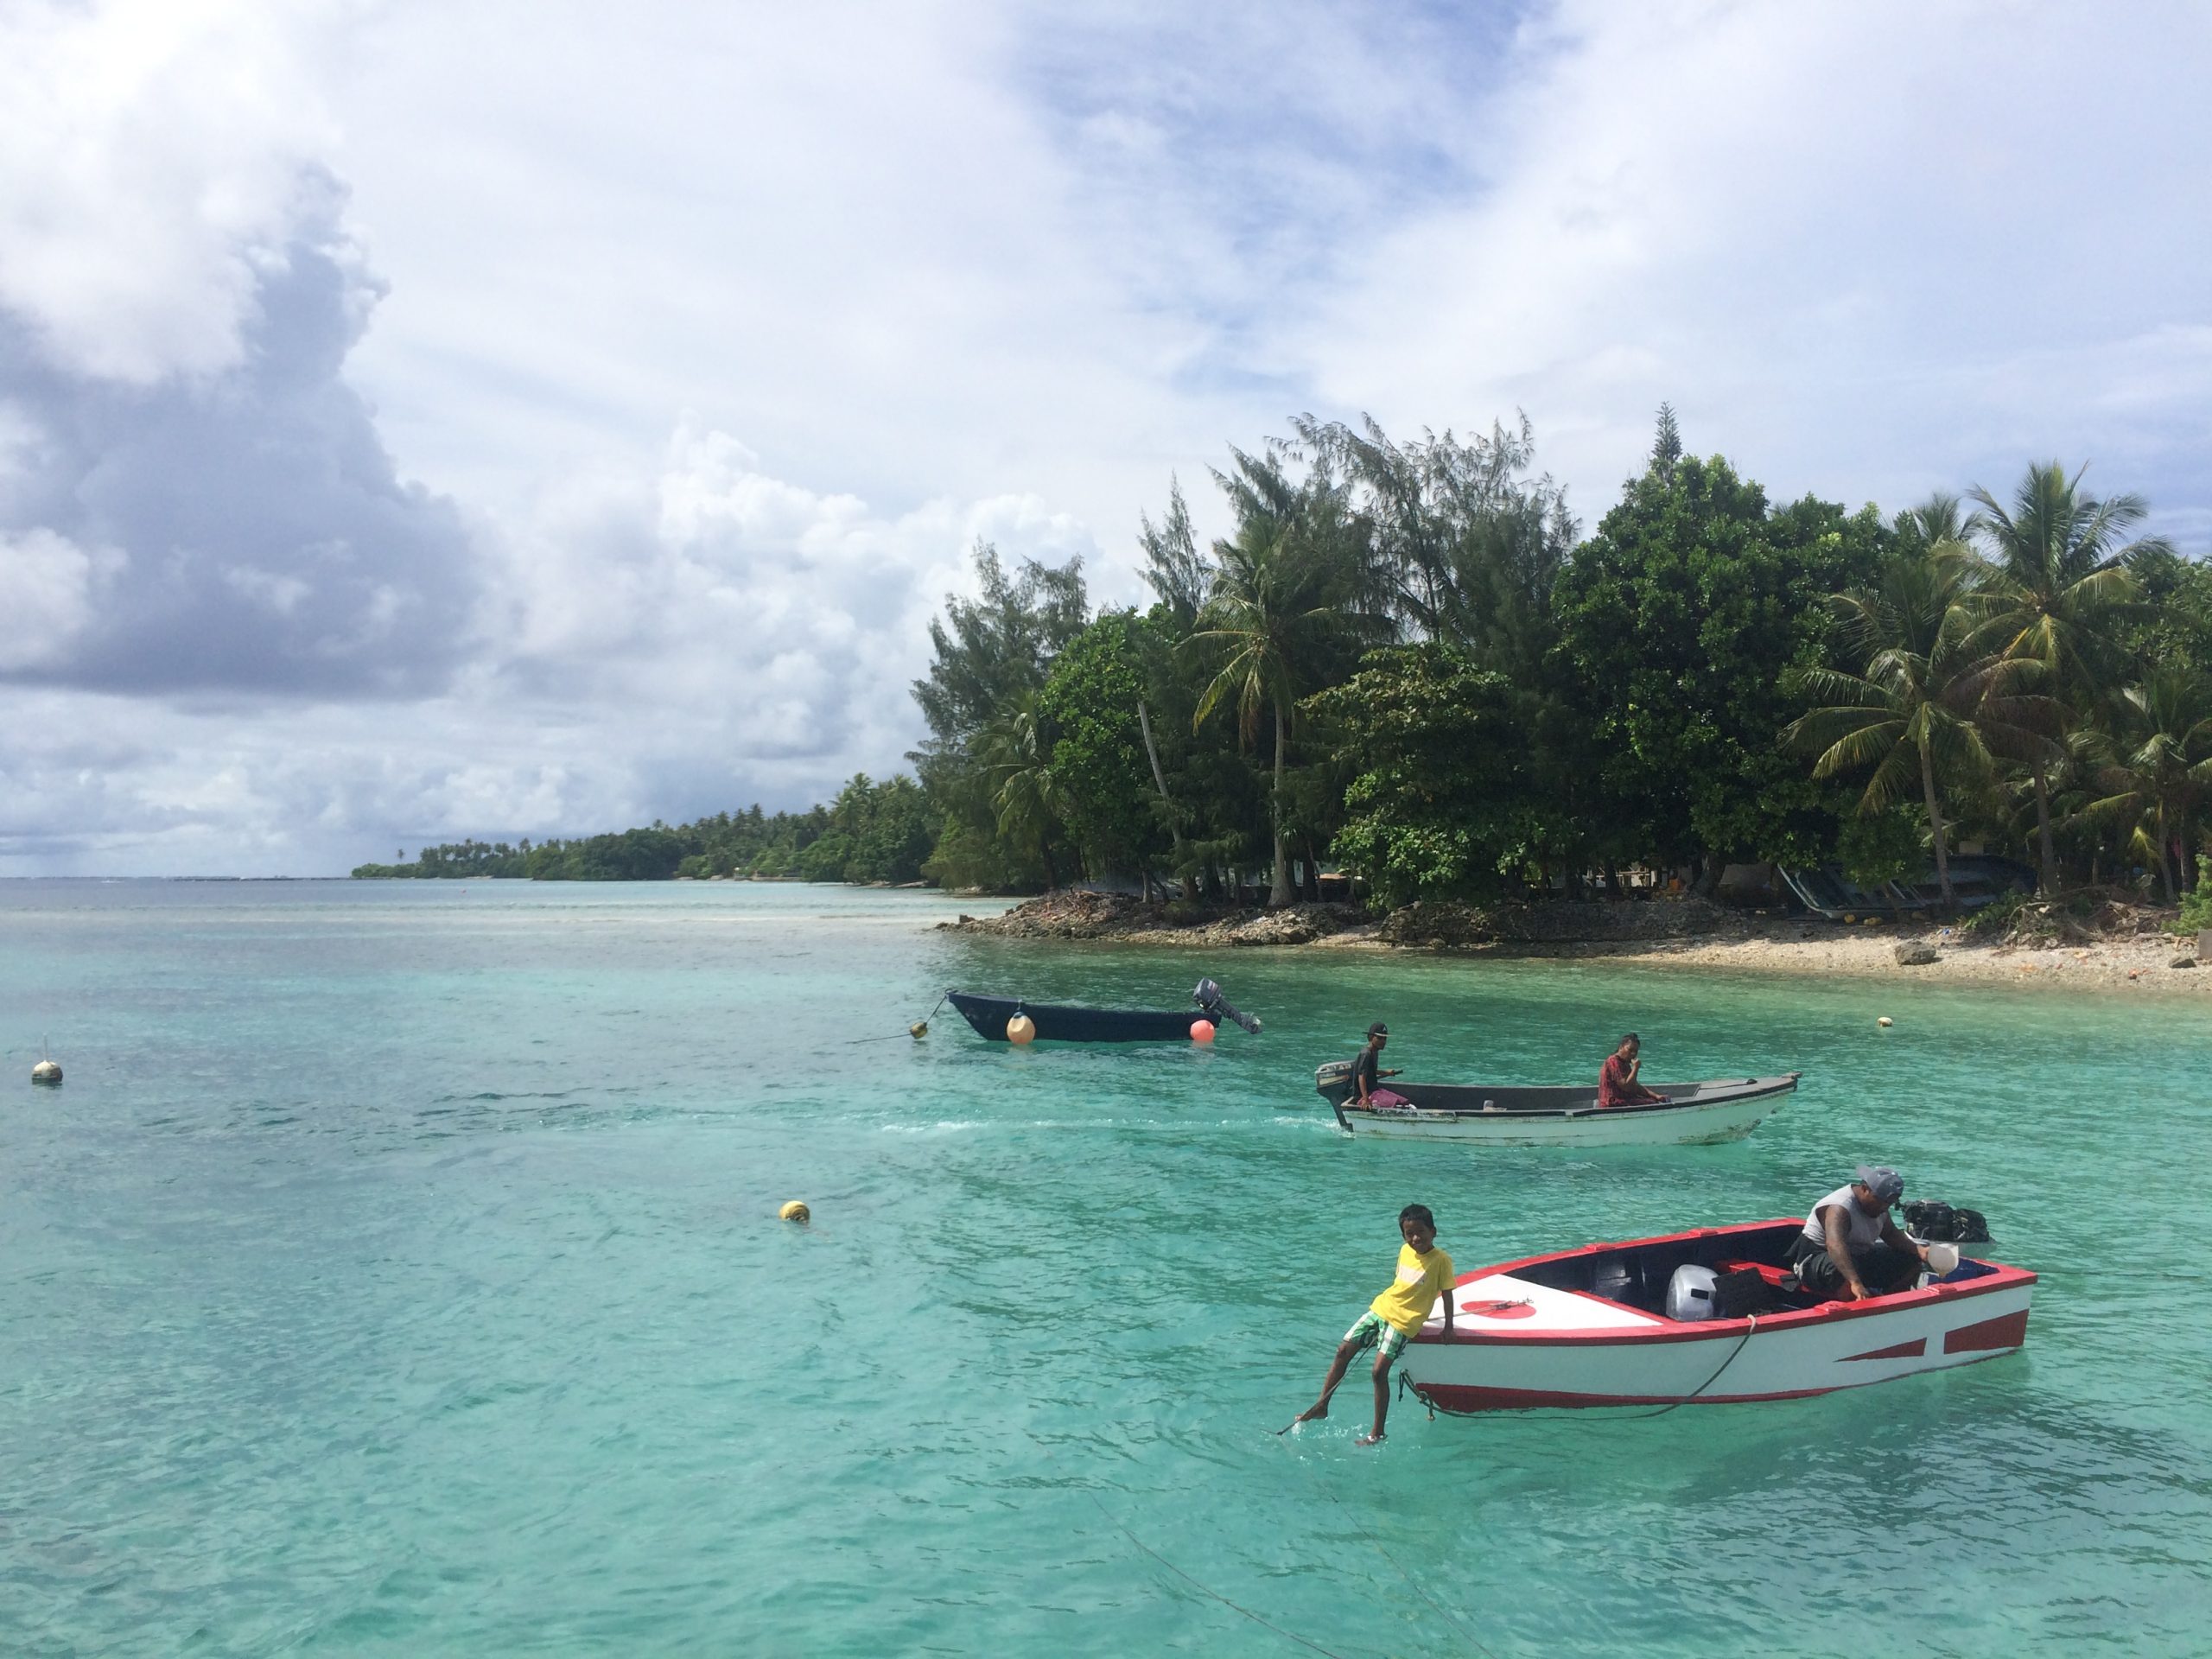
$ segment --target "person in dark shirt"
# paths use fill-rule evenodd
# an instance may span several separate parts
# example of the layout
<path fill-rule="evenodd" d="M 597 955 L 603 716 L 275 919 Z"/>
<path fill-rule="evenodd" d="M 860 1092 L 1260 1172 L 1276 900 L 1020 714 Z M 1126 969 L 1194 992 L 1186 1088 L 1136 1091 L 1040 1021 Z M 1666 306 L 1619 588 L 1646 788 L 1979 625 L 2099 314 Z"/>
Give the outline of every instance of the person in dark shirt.
<path fill-rule="evenodd" d="M 1389 1036 L 1387 1026 L 1379 1020 L 1369 1027 L 1367 1042 L 1353 1062 L 1352 1103 L 1363 1107 L 1407 1105 L 1406 1098 L 1393 1090 L 1376 1088 L 1379 1078 L 1398 1076 L 1398 1071 L 1380 1069 L 1379 1061 Z"/>
<path fill-rule="evenodd" d="M 1624 1036 L 1615 1052 L 1604 1063 L 1599 1078 L 1597 1104 L 1601 1109 L 1649 1103 L 1663 1103 L 1668 1098 L 1645 1087 L 1637 1079 L 1640 1066 L 1640 1040 L 1633 1032 Z"/>

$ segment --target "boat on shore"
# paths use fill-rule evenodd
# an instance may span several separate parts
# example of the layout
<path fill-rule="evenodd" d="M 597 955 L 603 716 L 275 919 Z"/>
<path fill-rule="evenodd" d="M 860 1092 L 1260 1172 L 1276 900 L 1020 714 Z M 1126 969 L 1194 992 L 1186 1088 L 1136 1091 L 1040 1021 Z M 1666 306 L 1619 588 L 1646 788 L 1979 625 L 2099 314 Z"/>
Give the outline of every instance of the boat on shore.
<path fill-rule="evenodd" d="M 1689 1230 L 1656 1237 L 1585 1246 L 1482 1268 L 1460 1276 L 1452 1292 L 1455 1322 L 1447 1339 L 1439 1313 L 1408 1345 L 1401 1362 L 1409 1388 L 1429 1405 L 1448 1411 L 1706 1404 L 1794 1399 L 2002 1357 L 2024 1345 L 2035 1274 L 2022 1268 L 1962 1257 L 1955 1271 L 1922 1287 L 1853 1302 L 1825 1300 L 1797 1286 L 1783 1264 L 1802 1222 L 1794 1218 Z"/>
<path fill-rule="evenodd" d="M 1315 1088 L 1327 1102 L 1347 1134 L 1506 1146 L 1711 1144 L 1745 1137 L 1797 1087 L 1799 1072 L 1769 1077 L 1651 1084 L 1666 1102 L 1599 1109 L 1595 1085 L 1535 1086 L 1408 1083 L 1393 1079 L 1387 1086 L 1408 1102 L 1404 1106 L 1360 1106 L 1351 1099 L 1352 1062 L 1340 1059 L 1316 1068 Z"/>
<path fill-rule="evenodd" d="M 1192 1041 L 1193 1022 L 1201 1019 L 1214 1026 L 1232 1022 L 1257 1035 L 1262 1024 L 1256 1017 L 1241 1013 L 1227 1002 L 1216 981 L 1204 978 L 1191 994 L 1195 1010 L 1163 1011 L 1108 1008 L 1040 1003 L 1023 999 L 948 989 L 944 996 L 978 1033 L 991 1041 L 1009 1041 L 1009 1025 L 1016 1017 L 1026 1017 L 1033 1031 L 1022 1040 L 1099 1042 Z"/>

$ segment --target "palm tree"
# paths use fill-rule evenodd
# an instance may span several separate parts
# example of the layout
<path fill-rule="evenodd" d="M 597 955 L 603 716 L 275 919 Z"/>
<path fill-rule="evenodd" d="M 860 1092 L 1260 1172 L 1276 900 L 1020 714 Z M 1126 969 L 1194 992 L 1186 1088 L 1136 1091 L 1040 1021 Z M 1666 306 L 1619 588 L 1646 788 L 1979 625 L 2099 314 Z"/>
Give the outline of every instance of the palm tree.
<path fill-rule="evenodd" d="M 1907 796 L 1916 776 L 1929 820 L 1942 905 L 1954 905 L 1938 783 L 1985 774 L 1998 759 L 2044 754 L 2055 715 L 2046 698 L 2022 690 L 2040 673 L 2039 665 L 1972 649 L 1972 619 L 1963 604 L 1973 590 L 1975 571 L 1960 544 L 1945 541 L 1928 550 L 1904 547 L 1887 560 L 1878 588 L 1834 596 L 1847 636 L 1866 662 L 1859 676 L 1828 669 L 1808 670 L 1801 682 L 1813 696 L 1828 700 L 1784 728 L 1783 741 L 1816 753 L 1815 777 L 1872 766 L 1859 809 L 1872 814 Z"/>
<path fill-rule="evenodd" d="M 2129 848 L 2157 865 L 2168 904 L 2177 903 L 2177 881 L 2170 848 L 2177 838 L 2187 847 L 2191 812 L 2212 780 L 2212 681 L 2198 670 L 2181 664 L 2153 669 L 2140 683 L 2125 688 L 2120 696 L 2111 761 L 2096 772 L 2096 782 L 2113 792 L 2088 804 L 2084 812 L 2094 818 L 2119 820 L 2129 828 Z M 2184 852 L 2183 883 L 2188 880 Z"/>
<path fill-rule="evenodd" d="M 2080 493 L 2081 470 L 2069 478 L 2059 462 L 2031 463 L 2009 510 L 1980 485 L 1969 493 L 1980 508 L 1965 528 L 1986 550 L 1986 564 L 1973 603 L 1979 620 L 1974 642 L 2010 658 L 2032 659 L 2046 665 L 2054 693 L 2085 712 L 2117 678 L 2115 646 L 2110 630 L 2137 599 L 2138 588 L 2128 563 L 2144 553 L 2170 548 L 2161 537 L 2121 540 L 2148 512 L 2142 498 L 2130 493 L 2102 501 Z M 2042 889 L 2047 896 L 2056 886 L 2047 764 L 2031 761 Z"/>
<path fill-rule="evenodd" d="M 1020 692 L 1002 712 L 988 721 L 977 734 L 974 750 L 983 768 L 997 829 L 1010 842 L 1035 855 L 1045 871 L 1048 888 L 1057 888 L 1059 878 L 1051 849 L 1055 830 L 1068 811 L 1066 790 L 1050 766 L 1052 747 L 1039 709 L 1039 692 L 1031 690 Z"/>
<path fill-rule="evenodd" d="M 1301 485 L 1288 478 L 1276 456 L 1256 458 L 1232 449 L 1234 472 L 1216 474 L 1236 512 L 1236 535 L 1215 543 L 1211 590 L 1190 642 L 1209 641 L 1223 658 L 1196 705 L 1194 730 L 1233 694 L 1243 746 L 1254 746 L 1263 707 L 1272 711 L 1274 740 L 1272 817 L 1274 868 L 1268 906 L 1277 909 L 1291 903 L 1284 779 L 1292 720 L 1317 663 L 1334 637 L 1377 632 L 1378 619 L 1357 603 L 1362 587 L 1361 537 L 1347 511 L 1343 491 L 1319 471 Z"/>

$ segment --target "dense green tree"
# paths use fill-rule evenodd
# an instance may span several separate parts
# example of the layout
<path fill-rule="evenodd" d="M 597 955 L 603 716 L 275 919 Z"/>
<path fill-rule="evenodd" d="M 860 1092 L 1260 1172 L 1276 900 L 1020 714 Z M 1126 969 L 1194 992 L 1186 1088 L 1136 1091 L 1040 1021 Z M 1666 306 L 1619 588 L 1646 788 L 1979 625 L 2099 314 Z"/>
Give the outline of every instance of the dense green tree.
<path fill-rule="evenodd" d="M 2031 464 L 2010 508 L 1979 485 L 1970 493 L 1980 509 L 1966 528 L 1987 550 L 1987 566 L 1972 601 L 1982 624 L 1975 638 L 2009 656 L 2034 659 L 2050 669 L 2052 690 L 2082 718 L 2091 718 L 2099 685 L 2117 685 L 2120 664 L 2120 629 L 2139 594 L 2128 561 L 2171 550 L 2162 538 L 2122 539 L 2148 512 L 2140 498 L 2127 494 L 2101 501 L 2081 492 L 2079 470 L 2070 477 L 2055 462 Z M 2041 883 L 2046 894 L 2056 890 L 2056 879 L 2046 762 L 2031 762 Z"/>
<path fill-rule="evenodd" d="M 1050 767 L 1065 806 L 1067 824 L 1091 873 L 1144 872 L 1166 837 L 1141 711 L 1144 705 L 1147 623 L 1133 611 L 1109 611 L 1059 652 L 1039 701 L 1039 712 L 1054 733 Z"/>
<path fill-rule="evenodd" d="M 1433 641 L 1376 651 L 1352 677 L 1313 696 L 1307 704 L 1351 777 L 1344 796 L 1347 818 L 1335 839 L 1335 851 L 1364 875 L 1377 902 L 1394 906 L 1418 899 L 1489 899 L 1541 852 L 1531 830 L 1542 808 L 1530 798 L 1527 732 L 1516 716 L 1515 690 L 1503 676 L 1479 669 L 1464 646 Z"/>
<path fill-rule="evenodd" d="M 1709 880 L 1727 860 L 1745 855 L 1807 861 L 1826 855 L 1836 826 L 1816 781 L 1777 747 L 1776 734 L 1802 709 L 1788 689 L 1795 674 L 1825 661 L 1832 625 L 1825 596 L 1871 580 L 1888 535 L 1872 507 L 1853 515 L 1810 498 L 1771 512 L 1758 485 L 1739 479 L 1724 460 L 1683 456 L 1664 467 L 1656 459 L 1561 570 L 1555 588 L 1559 666 L 1598 760 L 1601 810 L 1644 858 L 1664 864 L 1702 855 Z"/>
<path fill-rule="evenodd" d="M 1301 696 L 1330 679 L 1324 665 L 1355 655 L 1358 645 L 1382 638 L 1388 626 L 1383 618 L 1363 607 L 1364 538 L 1351 523 L 1344 488 L 1321 471 L 1294 482 L 1276 456 L 1255 457 L 1234 450 L 1235 470 L 1218 476 L 1237 517 L 1235 536 L 1215 543 L 1211 589 L 1191 643 L 1212 648 L 1218 664 L 1198 701 L 1193 724 L 1202 724 L 1224 702 L 1234 702 L 1243 744 L 1253 746 L 1263 709 L 1273 715 L 1273 781 L 1270 810 L 1274 869 L 1268 904 L 1277 907 L 1291 903 L 1285 781 L 1293 721 Z"/>
<path fill-rule="evenodd" d="M 2157 667 L 2140 683 L 2123 689 L 2115 706 L 2120 715 L 2109 739 L 2109 760 L 2097 772 L 2097 781 L 2107 792 L 2086 809 L 2090 818 L 2115 823 L 2126 836 L 2127 848 L 2158 871 L 2166 902 L 2172 905 L 2187 880 L 2190 831 L 2212 779 L 2212 677 L 2184 664 Z"/>
<path fill-rule="evenodd" d="M 1929 824 L 1942 903 L 1954 904 L 1941 791 L 1946 782 L 1988 775 L 1999 761 L 2049 753 L 2056 717 L 2050 699 L 2025 688 L 2044 676 L 2039 664 L 1974 649 L 1972 616 L 1966 606 L 1977 573 L 1955 543 L 1928 550 L 1904 547 L 1885 561 L 1878 585 L 1838 594 L 1832 602 L 1843 620 L 1845 645 L 1864 665 L 1857 674 L 1816 665 L 1798 670 L 1795 680 L 1821 702 L 1783 731 L 1784 741 L 1815 757 L 1815 777 L 1872 770 L 1859 802 L 1862 813 L 1883 813 L 1919 787 Z"/>

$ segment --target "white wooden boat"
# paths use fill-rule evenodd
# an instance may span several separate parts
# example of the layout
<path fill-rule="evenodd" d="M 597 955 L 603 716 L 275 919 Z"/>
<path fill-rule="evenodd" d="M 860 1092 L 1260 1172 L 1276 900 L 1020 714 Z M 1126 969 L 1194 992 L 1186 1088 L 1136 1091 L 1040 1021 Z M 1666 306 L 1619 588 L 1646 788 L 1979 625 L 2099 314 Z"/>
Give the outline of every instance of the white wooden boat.
<path fill-rule="evenodd" d="M 1390 1080 L 1384 1085 L 1411 1103 L 1404 1107 L 1362 1107 L 1351 1099 L 1351 1062 L 1339 1060 L 1317 1068 L 1316 1086 L 1346 1132 L 1391 1137 L 1508 1146 L 1706 1144 L 1736 1140 L 1747 1135 L 1796 1088 L 1800 1074 L 1648 1085 L 1669 1098 L 1665 1103 L 1599 1109 L 1595 1085 L 1539 1086 L 1421 1084 Z"/>
<path fill-rule="evenodd" d="M 2035 1274 L 2018 1268 L 1967 1259 L 1942 1282 L 1856 1302 L 1824 1301 L 1795 1287 L 1782 1266 L 1802 1222 L 1796 1218 L 1692 1230 L 1650 1239 L 1591 1245 L 1476 1270 L 1459 1278 L 1453 1292 L 1454 1330 L 1446 1340 L 1440 1312 L 1406 1348 L 1401 1364 L 1411 1389 L 1437 1408 L 1455 1411 L 1767 1401 L 1819 1395 L 1999 1357 L 2023 1346 Z M 1669 1285 L 1684 1266 L 1727 1275 L 1721 1306 L 1735 1316 L 1695 1319 L 1668 1318 Z"/>

